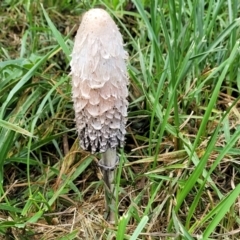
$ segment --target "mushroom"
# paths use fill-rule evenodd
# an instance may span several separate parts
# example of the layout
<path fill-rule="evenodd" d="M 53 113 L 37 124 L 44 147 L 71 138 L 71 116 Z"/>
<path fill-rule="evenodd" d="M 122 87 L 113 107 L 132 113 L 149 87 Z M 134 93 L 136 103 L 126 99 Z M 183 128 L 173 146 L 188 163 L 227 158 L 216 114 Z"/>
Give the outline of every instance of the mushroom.
<path fill-rule="evenodd" d="M 114 202 L 114 183 L 114 170 L 118 162 L 116 147 L 123 147 L 128 104 L 127 98 L 128 94 L 128 77 L 126 65 L 126 60 L 128 55 L 124 48 L 122 36 L 117 26 L 108 13 L 102 9 L 91 9 L 83 15 L 82 21 L 77 33 L 72 53 L 71 67 L 72 83 L 72 97 L 74 105 L 76 125 L 81 147 L 93 153 L 102 153 L 102 158 L 99 162 L 99 165 L 103 171 L 103 178 L 107 186 L 106 193 L 106 201 L 108 209 L 110 213 L 109 217 L 110 221 L 114 221 L 114 212 L 109 208 Z M 112 196 L 109 200 L 109 190 Z"/>

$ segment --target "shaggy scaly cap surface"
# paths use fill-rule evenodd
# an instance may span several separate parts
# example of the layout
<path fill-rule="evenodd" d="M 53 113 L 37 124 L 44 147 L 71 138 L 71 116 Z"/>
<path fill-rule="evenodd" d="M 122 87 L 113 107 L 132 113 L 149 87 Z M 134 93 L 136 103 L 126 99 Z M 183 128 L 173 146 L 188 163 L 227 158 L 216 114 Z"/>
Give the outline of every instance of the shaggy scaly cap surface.
<path fill-rule="evenodd" d="M 79 135 L 81 148 L 93 152 L 104 152 L 109 148 L 122 147 L 124 142 L 125 128 L 128 102 L 127 101 L 128 92 L 127 88 L 128 80 L 126 65 L 127 53 L 123 47 L 123 39 L 116 25 L 107 12 L 101 9 L 92 9 L 85 13 L 77 33 L 72 54 L 71 68 L 72 80 L 72 97 L 74 104 L 76 124 Z"/>

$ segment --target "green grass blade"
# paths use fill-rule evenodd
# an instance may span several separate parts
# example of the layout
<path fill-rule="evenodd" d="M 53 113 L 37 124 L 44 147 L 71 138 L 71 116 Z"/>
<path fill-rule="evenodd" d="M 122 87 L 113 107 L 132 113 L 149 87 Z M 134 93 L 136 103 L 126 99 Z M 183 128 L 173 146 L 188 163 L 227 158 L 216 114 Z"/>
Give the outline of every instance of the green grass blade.
<path fill-rule="evenodd" d="M 136 240 L 141 233 L 142 229 L 143 230 L 147 223 L 149 219 L 147 216 L 144 216 L 141 220 L 137 227 L 133 233 L 130 239 L 131 240 Z"/>
<path fill-rule="evenodd" d="M 48 24 L 51 30 L 57 41 L 61 47 L 66 56 L 68 60 L 69 62 L 70 60 L 70 56 L 71 52 L 67 46 L 61 34 L 57 29 L 49 17 L 47 13 L 42 4 L 41 3 L 41 7 Z"/>
<path fill-rule="evenodd" d="M 8 129 L 19 133 L 30 137 L 34 137 L 34 135 L 33 135 L 28 131 L 16 125 L 6 121 L 0 119 L 0 127 L 3 127 Z"/>
<path fill-rule="evenodd" d="M 206 239 L 212 234 L 214 230 L 225 215 L 229 210 L 231 206 L 232 206 L 239 196 L 240 194 L 240 184 L 238 185 L 237 185 L 235 189 L 221 202 L 219 204 L 217 207 L 216 215 L 213 217 L 203 234 L 204 239 Z M 208 216 L 213 214 L 211 213 L 205 217 L 208 218 L 210 217 Z"/>

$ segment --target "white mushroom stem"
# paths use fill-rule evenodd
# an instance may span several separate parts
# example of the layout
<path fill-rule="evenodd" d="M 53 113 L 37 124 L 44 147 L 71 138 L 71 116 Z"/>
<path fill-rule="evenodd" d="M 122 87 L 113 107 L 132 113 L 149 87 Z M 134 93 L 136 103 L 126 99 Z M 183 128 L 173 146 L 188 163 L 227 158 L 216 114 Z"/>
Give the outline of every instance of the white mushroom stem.
<path fill-rule="evenodd" d="M 115 205 L 116 193 L 114 185 L 114 180 L 116 163 L 118 162 L 117 159 L 116 149 L 108 149 L 104 154 L 103 152 L 101 162 L 104 167 L 105 167 L 103 170 L 103 179 L 106 185 L 105 192 L 106 209 L 107 209 L 109 216 L 109 220 L 112 224 L 113 223 L 115 219 L 114 212 L 115 214 L 115 210 L 113 210 L 113 208 L 115 209 Z"/>

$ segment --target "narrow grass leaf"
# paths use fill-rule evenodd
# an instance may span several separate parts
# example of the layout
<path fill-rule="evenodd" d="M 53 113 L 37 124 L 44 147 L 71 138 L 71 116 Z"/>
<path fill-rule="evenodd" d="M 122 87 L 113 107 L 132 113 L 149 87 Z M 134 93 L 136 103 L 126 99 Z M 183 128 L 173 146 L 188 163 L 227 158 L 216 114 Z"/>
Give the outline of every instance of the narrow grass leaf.
<path fill-rule="evenodd" d="M 42 9 L 45 17 L 48 23 L 49 27 L 51 30 L 57 41 L 61 47 L 66 56 L 68 60 L 69 62 L 70 60 L 70 56 L 71 52 L 69 48 L 67 46 L 61 34 L 57 29 L 49 17 L 47 13 L 42 4 L 41 5 Z"/>
<path fill-rule="evenodd" d="M 209 179 L 210 174 L 214 171 L 219 164 L 222 159 L 225 155 L 229 153 L 229 151 L 239 138 L 240 132 L 240 128 L 238 128 L 238 129 L 233 135 L 230 140 L 227 144 L 222 150 L 212 165 L 206 176 L 202 184 L 201 183 L 201 187 L 198 192 L 198 193 L 193 202 L 189 210 L 189 213 L 186 221 L 186 225 L 189 226 L 190 220 L 193 214 L 198 202 L 200 199 L 200 195 L 204 189 L 206 184 L 206 183 Z M 218 207 L 216 207 L 206 216 L 209 216 L 205 218 L 205 217 L 200 220 L 200 221 L 195 223 L 191 228 L 191 231 L 194 231 L 195 228 L 199 227 L 199 225 L 203 225 L 209 218 L 209 217 L 213 215 L 218 211 Z M 208 182 L 211 184 L 212 186 L 212 182 Z"/>
<path fill-rule="evenodd" d="M 19 208 L 14 207 L 6 204 L 0 204 L 0 209 L 6 211 L 8 211 L 14 213 L 21 213 L 21 209 Z"/>
<path fill-rule="evenodd" d="M 4 119 L 4 114 L 6 110 L 6 108 L 9 103 L 14 97 L 14 96 L 17 92 L 21 90 L 21 89 L 29 80 L 36 72 L 41 65 L 46 62 L 47 59 L 53 54 L 54 54 L 59 47 L 55 48 L 43 57 L 31 67 L 31 68 L 21 79 L 11 90 L 8 95 L 1 108 L 0 119 Z"/>
<path fill-rule="evenodd" d="M 240 194 L 240 184 L 236 186 L 236 187 L 223 201 L 219 203 L 217 209 L 216 214 L 210 222 L 205 230 L 203 234 L 203 238 L 206 239 L 212 234 L 214 230 L 223 218 L 230 208 L 234 203 L 236 201 Z M 206 218 L 209 218 L 210 213 Z"/>
<path fill-rule="evenodd" d="M 211 152 L 211 149 L 213 149 L 215 145 L 216 140 L 218 135 L 218 128 L 217 128 L 214 133 L 213 133 L 207 149 L 203 157 L 199 163 L 196 167 L 193 172 L 184 185 L 184 186 L 181 192 L 180 191 L 177 197 L 177 203 L 175 209 L 176 213 L 179 210 L 182 203 L 186 197 L 187 195 L 191 190 L 198 179 L 199 177 L 202 173 L 208 160 L 208 158 Z"/>
<path fill-rule="evenodd" d="M 1 120 L 0 118 L 0 127 L 3 127 L 8 129 L 19 133 L 30 137 L 34 137 L 34 135 L 28 131 L 20 127 L 15 124 L 11 123 L 7 121 Z"/>
<path fill-rule="evenodd" d="M 131 240 L 136 240 L 141 233 L 144 228 L 146 225 L 149 219 L 149 218 L 148 216 L 144 216 L 141 220 L 137 227 L 133 233 L 133 234 L 130 239 Z"/>
<path fill-rule="evenodd" d="M 206 52 L 214 51 L 215 47 L 216 48 L 219 43 L 223 42 L 224 39 L 231 34 L 231 33 L 236 27 L 240 25 L 240 18 L 238 18 L 233 21 L 233 22 L 229 24 L 227 28 L 222 31 L 215 39 L 217 40 L 213 41 L 213 42 L 208 48 Z M 205 55 L 200 58 L 199 62 L 203 61 L 207 56 L 208 55 Z M 224 0 L 223 1 L 224 3 Z"/>
<path fill-rule="evenodd" d="M 161 181 L 155 188 L 155 190 L 152 186 L 152 192 L 151 197 L 148 202 L 148 203 L 144 212 L 144 216 L 147 216 L 148 215 L 151 208 L 152 204 L 153 203 L 156 196 L 159 192 L 159 190 L 161 187 L 163 183 L 163 181 Z M 154 185 L 156 185 L 155 183 Z"/>
<path fill-rule="evenodd" d="M 52 206 L 52 205 L 63 191 L 66 185 L 68 185 L 72 176 L 70 175 L 66 178 L 68 179 L 64 179 L 64 182 L 60 188 L 56 191 L 52 197 L 48 202 L 48 205 L 51 206 Z M 89 157 L 84 160 L 83 164 L 80 165 L 77 170 L 79 174 L 80 175 L 92 161 L 92 159 L 93 158 Z M 49 210 L 47 209 L 46 208 L 45 206 L 45 209 L 46 210 Z"/>
<path fill-rule="evenodd" d="M 79 232 L 78 228 L 77 230 L 75 230 L 72 232 L 68 234 L 63 237 L 62 237 L 57 240 L 71 240 L 76 239 L 77 236 Z"/>
<path fill-rule="evenodd" d="M 120 240 L 124 239 L 124 235 L 126 231 L 126 227 L 130 218 L 129 216 L 129 212 L 127 212 L 127 213 L 120 217 L 118 224 L 118 229 L 117 231 L 116 240 Z"/>
<path fill-rule="evenodd" d="M 205 113 L 201 124 L 197 135 L 193 146 L 193 151 L 195 150 L 200 138 L 203 133 L 205 129 L 209 118 L 212 111 L 213 107 L 216 102 L 222 83 L 225 78 L 230 66 L 234 60 L 238 52 L 239 42 L 236 42 L 236 43 L 229 57 L 223 64 L 224 67 L 222 72 L 216 84 L 209 103 Z"/>
<path fill-rule="evenodd" d="M 13 131 L 5 128 L 1 128 L 3 129 L 0 129 L 0 140 L 1 138 L 0 145 L 0 196 L 3 195 L 2 189 L 4 188 L 2 186 L 3 182 L 3 167 L 5 160 L 7 157 L 8 153 L 12 147 L 13 143 L 13 139 L 14 139 L 16 133 Z"/>
<path fill-rule="evenodd" d="M 150 39 L 155 42 L 156 46 L 156 55 L 162 56 L 161 51 L 160 53 L 159 42 L 156 35 L 155 34 L 152 27 L 150 23 L 143 7 L 141 1 L 135 0 L 133 0 L 133 2 L 137 8 L 139 13 L 141 16 L 143 20 L 147 27 L 148 34 Z"/>
<path fill-rule="evenodd" d="M 36 223 L 42 216 L 44 212 L 41 210 L 39 210 L 39 211 L 32 216 L 32 217 L 27 220 L 27 223 Z"/>
<path fill-rule="evenodd" d="M 194 239 L 188 232 L 184 227 L 180 221 L 177 217 L 174 211 L 173 210 L 172 215 L 174 224 L 176 229 L 180 234 L 182 236 L 184 240 L 194 240 Z"/>

